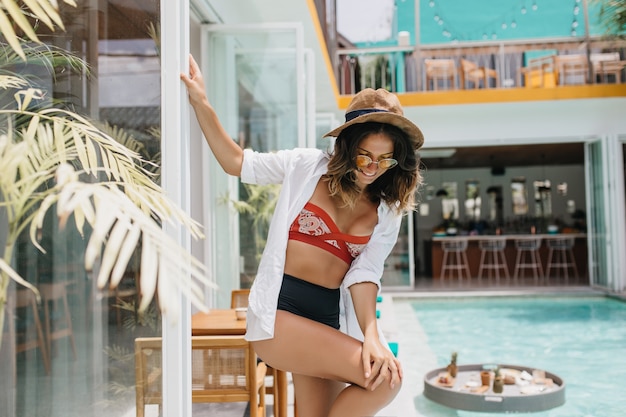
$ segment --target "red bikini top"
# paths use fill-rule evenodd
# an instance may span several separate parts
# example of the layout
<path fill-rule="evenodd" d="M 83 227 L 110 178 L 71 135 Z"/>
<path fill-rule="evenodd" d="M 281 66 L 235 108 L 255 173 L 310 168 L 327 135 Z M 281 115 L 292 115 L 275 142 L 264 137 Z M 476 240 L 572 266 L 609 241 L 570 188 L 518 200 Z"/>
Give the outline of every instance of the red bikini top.
<path fill-rule="evenodd" d="M 341 233 L 331 217 L 321 208 L 309 202 L 307 202 L 303 209 L 291 225 L 289 233 L 289 239 L 303 242 L 323 249 L 338 257 L 349 264 L 360 254 L 370 239 L 370 236 L 357 236 Z"/>

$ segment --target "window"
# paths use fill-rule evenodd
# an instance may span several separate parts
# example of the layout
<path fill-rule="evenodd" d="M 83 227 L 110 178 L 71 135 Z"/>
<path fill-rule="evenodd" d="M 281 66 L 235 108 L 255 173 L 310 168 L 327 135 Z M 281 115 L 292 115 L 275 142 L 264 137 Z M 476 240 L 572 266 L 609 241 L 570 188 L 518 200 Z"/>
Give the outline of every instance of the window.
<path fill-rule="evenodd" d="M 528 212 L 527 191 L 526 186 L 526 179 L 523 177 L 519 177 L 511 179 L 511 189 L 513 209 L 513 215 L 526 215 Z"/>

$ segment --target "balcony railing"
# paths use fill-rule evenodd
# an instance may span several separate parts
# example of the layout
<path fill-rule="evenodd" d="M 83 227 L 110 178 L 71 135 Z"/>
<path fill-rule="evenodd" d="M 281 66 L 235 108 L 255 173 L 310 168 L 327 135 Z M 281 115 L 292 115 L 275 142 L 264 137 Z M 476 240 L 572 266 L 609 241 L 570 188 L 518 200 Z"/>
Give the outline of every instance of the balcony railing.
<path fill-rule="evenodd" d="M 337 77 L 341 94 L 348 95 L 353 94 L 367 87 L 377 88 L 381 87 L 395 92 L 404 93 L 449 90 L 480 89 L 550 88 L 568 85 L 602 84 L 611 83 L 620 84 L 625 81 L 624 73 L 626 48 L 626 40 L 617 40 L 571 38 L 567 39 L 554 39 L 469 43 L 450 45 L 423 45 L 418 48 L 408 47 L 388 47 L 361 49 L 343 49 L 336 51 Z"/>

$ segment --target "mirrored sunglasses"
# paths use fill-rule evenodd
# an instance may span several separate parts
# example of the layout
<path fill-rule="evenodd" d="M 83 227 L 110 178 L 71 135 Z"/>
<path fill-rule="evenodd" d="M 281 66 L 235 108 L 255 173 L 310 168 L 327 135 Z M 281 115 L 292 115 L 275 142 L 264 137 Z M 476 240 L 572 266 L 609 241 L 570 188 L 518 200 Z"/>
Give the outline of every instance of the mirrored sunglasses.
<path fill-rule="evenodd" d="M 372 164 L 376 164 L 378 168 L 385 169 L 389 169 L 395 167 L 398 163 L 396 159 L 390 158 L 386 158 L 378 161 L 374 161 L 369 157 L 365 155 L 358 155 L 355 159 L 356 166 L 359 168 L 367 168 Z"/>

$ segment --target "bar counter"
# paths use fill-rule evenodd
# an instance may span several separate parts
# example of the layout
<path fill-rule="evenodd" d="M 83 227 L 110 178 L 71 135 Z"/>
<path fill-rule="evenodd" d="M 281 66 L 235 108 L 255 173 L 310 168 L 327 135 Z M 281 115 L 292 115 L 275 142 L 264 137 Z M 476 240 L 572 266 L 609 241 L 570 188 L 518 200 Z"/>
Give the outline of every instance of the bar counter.
<path fill-rule="evenodd" d="M 509 273 L 512 279 L 514 273 L 516 256 L 515 239 L 542 237 L 542 242 L 539 251 L 544 273 L 546 270 L 549 250 L 546 245 L 546 239 L 562 237 L 573 237 L 575 240 L 573 251 L 579 276 L 579 281 L 586 281 L 587 273 L 587 262 L 588 258 L 587 247 L 587 237 L 586 233 L 568 233 L 560 234 L 516 234 L 494 235 L 478 235 L 444 236 L 432 235 L 431 261 L 432 265 L 432 275 L 434 279 L 439 279 L 441 275 L 441 270 L 443 258 L 443 251 L 440 243 L 445 240 L 468 240 L 468 246 L 466 252 L 469 264 L 470 274 L 472 278 L 478 277 L 478 273 L 481 254 L 478 244 L 479 240 L 494 239 L 506 239 L 506 246 L 504 251 Z M 532 277 L 532 271 L 522 270 L 521 278 Z M 550 274 L 553 276 L 563 276 L 563 271 L 555 271 Z"/>

